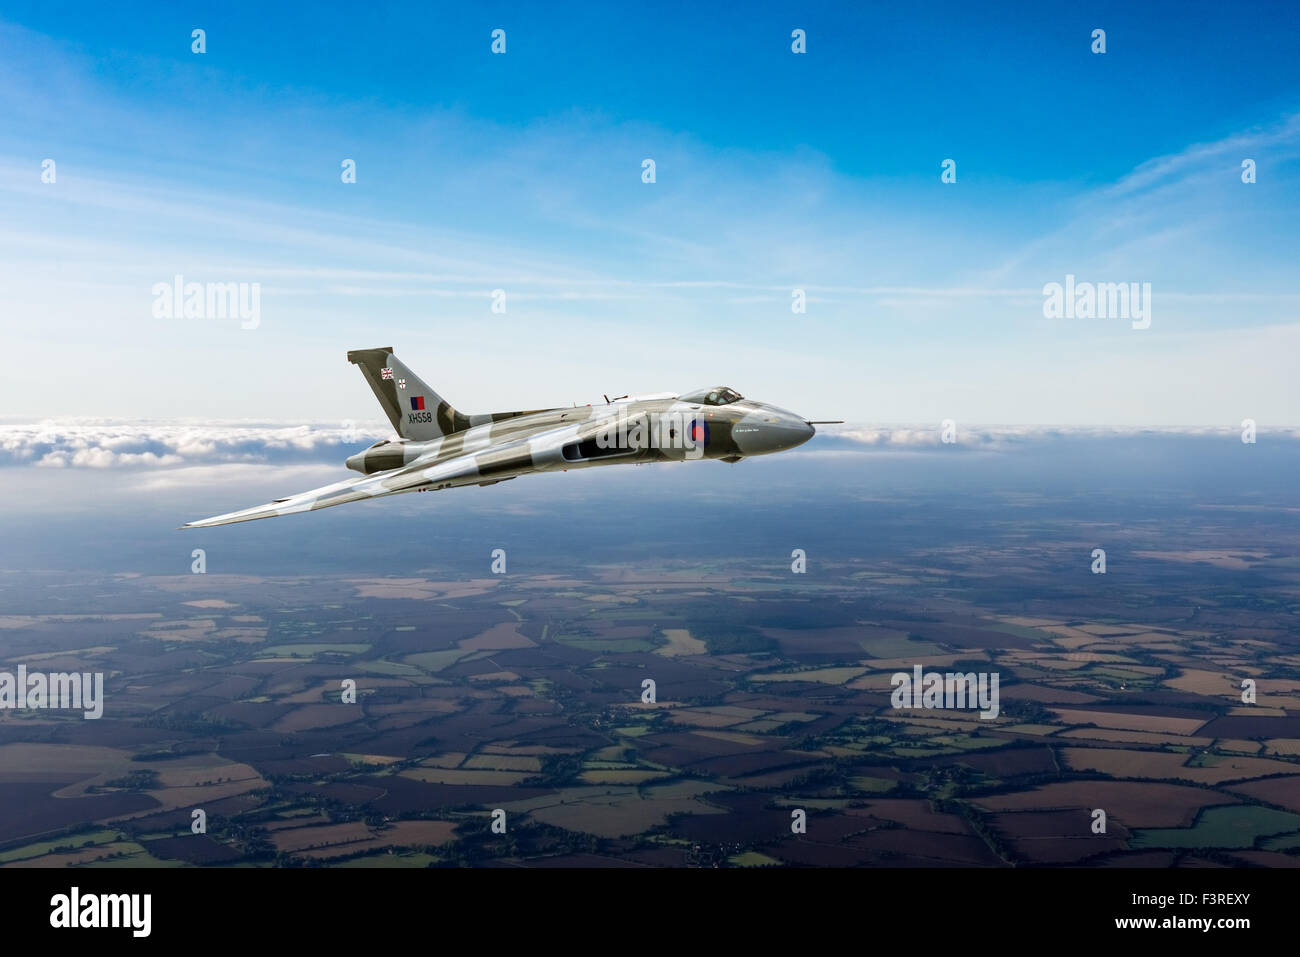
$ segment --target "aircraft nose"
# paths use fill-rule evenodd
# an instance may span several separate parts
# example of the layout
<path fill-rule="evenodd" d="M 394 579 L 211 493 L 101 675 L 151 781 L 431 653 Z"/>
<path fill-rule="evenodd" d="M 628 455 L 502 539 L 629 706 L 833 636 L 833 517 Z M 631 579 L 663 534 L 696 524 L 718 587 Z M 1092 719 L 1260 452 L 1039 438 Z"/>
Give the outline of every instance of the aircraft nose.
<path fill-rule="evenodd" d="M 757 455 L 783 451 L 803 444 L 815 434 L 815 428 L 801 417 L 783 410 L 769 408 L 756 411 L 745 416 L 737 423 L 732 432 L 736 444 L 743 455 Z"/>

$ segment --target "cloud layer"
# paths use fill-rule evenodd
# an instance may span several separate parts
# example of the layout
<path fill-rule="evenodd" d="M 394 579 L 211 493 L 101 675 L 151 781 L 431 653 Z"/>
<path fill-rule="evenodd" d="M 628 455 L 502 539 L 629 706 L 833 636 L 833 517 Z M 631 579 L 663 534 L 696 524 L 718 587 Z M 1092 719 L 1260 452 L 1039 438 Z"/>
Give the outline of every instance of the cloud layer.
<path fill-rule="evenodd" d="M 342 460 L 366 445 L 390 434 L 377 423 L 344 423 L 333 425 L 289 425 L 260 423 L 194 424 L 183 422 L 139 422 L 83 419 L 0 425 L 0 466 L 107 469 L 112 468 L 157 469 L 230 464 L 292 464 Z"/>
<path fill-rule="evenodd" d="M 181 421 L 133 421 L 78 419 L 0 425 L 0 467 L 83 469 L 175 470 L 228 465 L 340 465 L 347 456 L 391 434 L 380 422 L 298 425 L 267 423 L 199 424 Z M 1238 427 L 1143 428 L 1048 426 L 956 426 L 955 443 L 945 443 L 942 425 L 884 425 L 854 423 L 820 427 L 818 438 L 802 451 L 866 452 L 939 449 L 1011 451 L 1047 441 L 1172 436 L 1232 439 L 1241 435 Z M 1300 429 L 1260 430 L 1259 437 L 1300 439 Z"/>

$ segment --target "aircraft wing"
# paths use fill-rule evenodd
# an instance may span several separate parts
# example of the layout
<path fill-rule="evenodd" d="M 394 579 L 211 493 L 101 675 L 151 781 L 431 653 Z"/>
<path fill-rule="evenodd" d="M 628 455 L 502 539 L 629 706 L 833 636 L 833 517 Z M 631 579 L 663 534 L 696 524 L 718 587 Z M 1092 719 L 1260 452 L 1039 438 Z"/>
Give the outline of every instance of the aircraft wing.
<path fill-rule="evenodd" d="M 414 491 L 499 482 L 534 470 L 529 441 L 534 435 L 439 461 L 416 462 L 402 467 L 353 478 L 253 507 L 188 523 L 183 528 L 218 526 L 314 510 L 366 499 Z"/>

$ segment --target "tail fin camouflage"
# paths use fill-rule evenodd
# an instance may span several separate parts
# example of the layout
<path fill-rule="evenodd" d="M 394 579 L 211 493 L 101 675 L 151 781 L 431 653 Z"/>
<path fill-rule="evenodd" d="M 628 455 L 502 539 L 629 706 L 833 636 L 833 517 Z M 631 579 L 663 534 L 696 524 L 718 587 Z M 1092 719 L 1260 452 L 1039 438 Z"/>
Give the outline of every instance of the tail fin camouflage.
<path fill-rule="evenodd" d="M 393 426 L 401 437 L 416 441 L 423 441 L 459 432 L 471 426 L 469 417 L 457 411 L 395 356 L 392 347 L 348 351 L 348 361 L 358 365 Z"/>

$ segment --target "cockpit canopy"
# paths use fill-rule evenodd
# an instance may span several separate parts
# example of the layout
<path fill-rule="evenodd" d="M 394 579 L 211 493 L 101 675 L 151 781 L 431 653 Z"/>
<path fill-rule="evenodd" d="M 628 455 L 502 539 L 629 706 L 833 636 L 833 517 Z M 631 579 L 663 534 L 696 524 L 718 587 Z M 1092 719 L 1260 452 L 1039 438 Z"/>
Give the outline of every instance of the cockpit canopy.
<path fill-rule="evenodd" d="M 694 390 L 678 397 L 680 401 L 712 406 L 719 406 L 733 403 L 744 398 L 739 393 L 728 387 L 721 386 Z"/>

